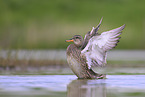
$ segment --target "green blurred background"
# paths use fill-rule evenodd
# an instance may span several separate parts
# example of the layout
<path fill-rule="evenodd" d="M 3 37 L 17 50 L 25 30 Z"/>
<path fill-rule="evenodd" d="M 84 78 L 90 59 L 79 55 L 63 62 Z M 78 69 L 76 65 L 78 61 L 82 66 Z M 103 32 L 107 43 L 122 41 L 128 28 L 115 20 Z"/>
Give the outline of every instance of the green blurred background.
<path fill-rule="evenodd" d="M 64 49 L 70 44 L 65 42 L 66 39 L 70 39 L 73 35 L 78 34 L 84 36 L 92 27 L 97 25 L 103 16 L 103 21 L 101 26 L 99 32 L 110 30 L 114 28 L 118 27 L 126 23 L 126 27 L 123 32 L 122 37 L 118 46 L 117 45 L 117 49 L 145 49 L 145 0 L 0 0 L 0 48 L 3 49 Z"/>

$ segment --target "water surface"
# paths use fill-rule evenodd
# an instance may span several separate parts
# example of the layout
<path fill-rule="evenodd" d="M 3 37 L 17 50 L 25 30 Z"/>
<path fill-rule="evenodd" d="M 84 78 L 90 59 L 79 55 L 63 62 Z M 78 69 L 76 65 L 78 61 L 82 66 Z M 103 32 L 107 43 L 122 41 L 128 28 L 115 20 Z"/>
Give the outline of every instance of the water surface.
<path fill-rule="evenodd" d="M 145 93 L 145 75 L 109 75 L 108 74 L 107 79 L 103 79 L 95 80 L 97 79 L 89 80 L 78 80 L 76 76 L 74 75 L 14 75 L 2 76 L 1 74 L 0 79 L 0 97 L 27 97 L 25 96 L 30 97 L 144 97 Z"/>

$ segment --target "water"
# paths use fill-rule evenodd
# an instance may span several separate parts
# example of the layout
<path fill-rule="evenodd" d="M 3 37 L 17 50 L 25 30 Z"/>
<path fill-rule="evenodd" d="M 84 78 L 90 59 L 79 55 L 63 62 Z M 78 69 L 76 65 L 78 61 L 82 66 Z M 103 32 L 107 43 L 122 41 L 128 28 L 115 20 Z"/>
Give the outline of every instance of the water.
<path fill-rule="evenodd" d="M 0 79 L 0 97 L 47 97 L 144 97 L 145 95 L 145 75 L 107 75 L 107 79 L 103 79 L 95 80 L 97 79 L 89 80 L 78 80 L 76 76 L 74 75 L 14 75 L 2 76 L 1 74 Z"/>

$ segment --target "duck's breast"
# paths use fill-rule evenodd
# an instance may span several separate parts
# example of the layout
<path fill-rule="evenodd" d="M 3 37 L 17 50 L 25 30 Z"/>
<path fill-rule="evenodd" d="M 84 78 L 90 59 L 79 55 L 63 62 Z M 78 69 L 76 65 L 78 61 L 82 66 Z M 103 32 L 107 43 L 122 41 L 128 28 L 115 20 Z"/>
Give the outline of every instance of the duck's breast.
<path fill-rule="evenodd" d="M 72 70 L 74 73 L 75 74 L 79 77 L 83 76 L 81 75 L 82 69 L 82 67 L 80 61 L 79 63 L 77 59 L 72 56 L 67 56 L 67 61 L 69 65 L 69 66 Z"/>

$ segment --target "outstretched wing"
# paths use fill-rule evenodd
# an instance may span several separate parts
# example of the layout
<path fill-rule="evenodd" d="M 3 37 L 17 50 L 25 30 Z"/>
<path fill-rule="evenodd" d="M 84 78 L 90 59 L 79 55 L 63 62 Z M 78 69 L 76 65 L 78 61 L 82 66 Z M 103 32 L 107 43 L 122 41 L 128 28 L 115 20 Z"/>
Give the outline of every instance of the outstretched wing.
<path fill-rule="evenodd" d="M 104 32 L 100 35 L 96 35 L 91 38 L 86 46 L 81 52 L 83 54 L 85 54 L 87 60 L 88 66 L 90 69 L 91 65 L 96 65 L 101 67 L 105 65 L 106 63 L 106 59 L 107 55 L 106 52 L 111 49 L 115 47 L 117 45 L 118 41 L 121 38 L 117 36 L 121 35 L 121 31 L 124 29 L 125 25 L 124 25 L 120 27 L 109 31 Z"/>
<path fill-rule="evenodd" d="M 81 48 L 81 50 L 85 48 L 88 42 L 93 36 L 98 35 L 98 32 L 96 31 L 98 31 L 102 21 L 103 17 L 102 17 L 99 23 L 96 28 L 93 27 L 90 33 L 90 30 L 85 36 L 83 44 Z"/>

